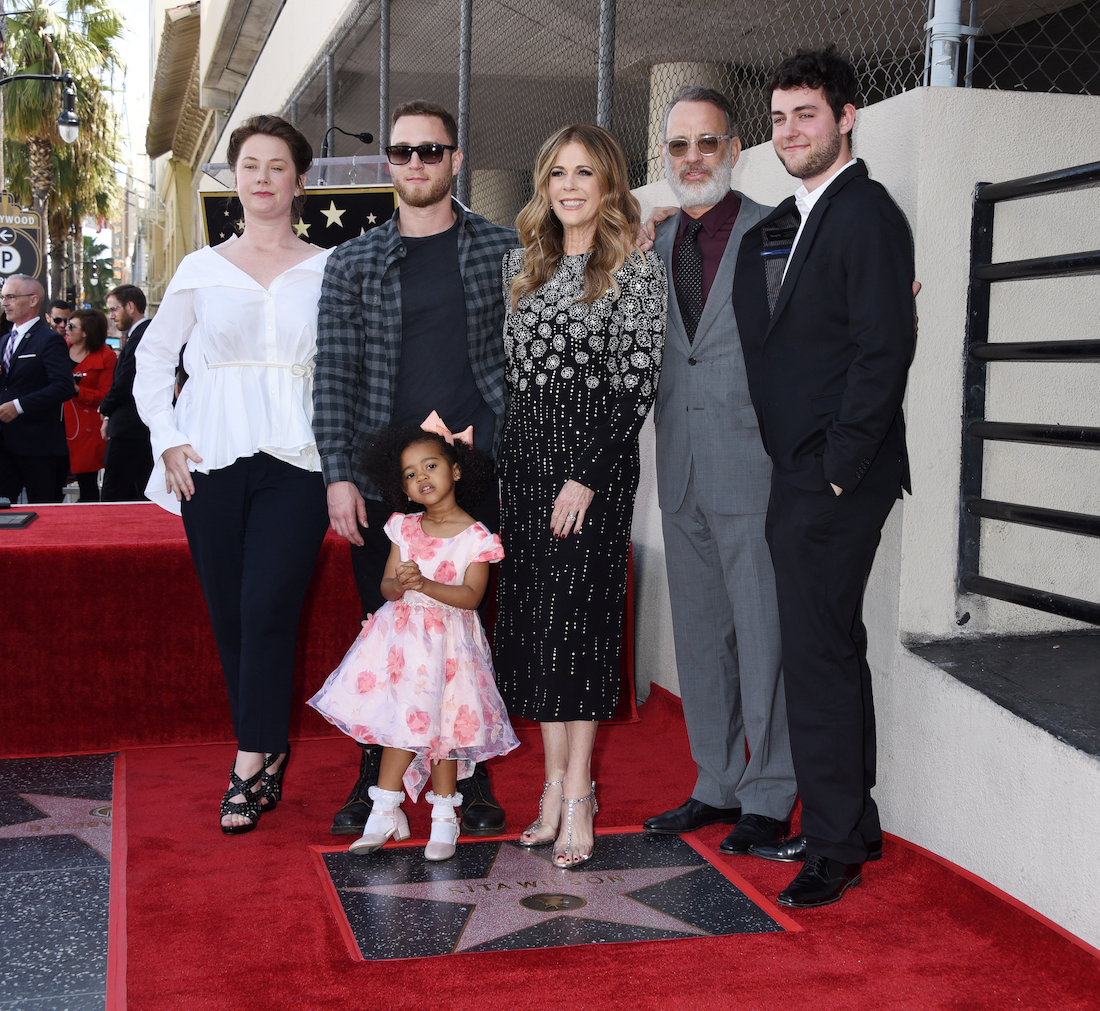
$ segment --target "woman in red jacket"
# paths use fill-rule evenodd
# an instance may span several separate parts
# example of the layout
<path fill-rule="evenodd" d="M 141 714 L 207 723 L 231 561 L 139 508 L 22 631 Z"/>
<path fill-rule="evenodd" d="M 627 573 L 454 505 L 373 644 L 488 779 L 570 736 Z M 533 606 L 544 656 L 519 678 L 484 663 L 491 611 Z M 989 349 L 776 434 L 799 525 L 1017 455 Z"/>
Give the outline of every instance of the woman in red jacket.
<path fill-rule="evenodd" d="M 107 317 L 98 309 L 77 309 L 67 323 L 67 337 L 77 388 L 76 398 L 66 403 L 64 409 L 69 451 L 69 465 L 80 486 L 79 502 L 99 502 L 98 471 L 102 468 L 106 444 L 100 433 L 102 420 L 97 409 L 111 387 L 117 355 L 106 343 L 108 328 Z"/>

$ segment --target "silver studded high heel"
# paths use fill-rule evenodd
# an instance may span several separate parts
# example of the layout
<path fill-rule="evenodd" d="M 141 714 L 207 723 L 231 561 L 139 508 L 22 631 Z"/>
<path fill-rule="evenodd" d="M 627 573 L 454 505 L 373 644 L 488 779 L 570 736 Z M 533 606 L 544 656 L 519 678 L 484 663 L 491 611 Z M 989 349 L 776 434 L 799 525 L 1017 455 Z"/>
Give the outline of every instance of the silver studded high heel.
<path fill-rule="evenodd" d="M 538 833 L 543 826 L 544 805 L 547 793 L 552 786 L 562 786 L 562 780 L 544 782 L 544 787 L 539 804 L 539 814 L 537 820 L 530 824 L 521 834 L 518 841 L 519 845 L 528 848 L 534 848 L 549 845 L 554 841 L 557 835 L 556 826 L 549 837 L 542 837 Z M 532 840 L 525 840 L 524 836 L 532 836 Z"/>
<path fill-rule="evenodd" d="M 593 806 L 593 822 L 599 807 L 594 794 L 595 783 L 592 782 L 590 792 L 586 797 L 575 799 L 563 798 L 563 804 L 567 806 L 566 817 L 566 836 L 564 848 L 560 851 L 556 850 L 553 855 L 552 862 L 557 867 L 571 870 L 576 869 L 591 858 L 593 851 L 591 847 L 587 853 L 579 854 L 576 859 L 569 860 L 571 843 L 573 816 L 576 805 L 591 802 Z"/>

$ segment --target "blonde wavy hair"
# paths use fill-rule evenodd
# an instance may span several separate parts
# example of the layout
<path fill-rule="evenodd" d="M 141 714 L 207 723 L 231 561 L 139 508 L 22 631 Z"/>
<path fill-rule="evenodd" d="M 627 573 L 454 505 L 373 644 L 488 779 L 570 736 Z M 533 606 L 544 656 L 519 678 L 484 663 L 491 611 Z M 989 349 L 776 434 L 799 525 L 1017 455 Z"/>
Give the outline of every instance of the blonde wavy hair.
<path fill-rule="evenodd" d="M 608 131 L 592 124 L 578 124 L 562 128 L 544 143 L 537 156 L 534 174 L 534 195 L 516 218 L 516 227 L 525 249 L 519 272 L 510 285 L 513 310 L 521 299 L 537 290 L 554 276 L 564 252 L 564 230 L 552 209 L 549 194 L 550 175 L 561 147 L 576 142 L 585 148 L 601 192 L 593 249 L 585 268 L 585 287 L 581 301 L 592 303 L 608 290 L 619 293 L 614 275 L 633 254 L 644 266 L 644 260 L 635 249 L 635 237 L 641 220 L 639 203 L 630 191 L 625 157 L 615 137 Z"/>

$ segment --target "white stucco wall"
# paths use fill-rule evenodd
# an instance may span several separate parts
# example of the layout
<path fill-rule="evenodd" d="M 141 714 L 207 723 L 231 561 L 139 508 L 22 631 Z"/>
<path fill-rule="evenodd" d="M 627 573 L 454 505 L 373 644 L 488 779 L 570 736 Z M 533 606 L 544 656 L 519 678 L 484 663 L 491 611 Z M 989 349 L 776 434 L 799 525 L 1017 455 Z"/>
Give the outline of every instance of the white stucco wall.
<path fill-rule="evenodd" d="M 903 640 L 1088 627 L 1018 606 L 955 594 L 963 360 L 973 190 L 976 182 L 1003 180 L 1100 160 L 1100 137 L 1073 125 L 1095 121 L 1100 105 L 1096 97 L 935 89 L 914 91 L 860 111 L 855 132 L 856 151 L 904 210 L 914 231 L 920 328 L 906 402 L 914 491 L 889 516 L 864 603 L 880 730 L 877 797 L 886 830 L 941 854 L 1015 896 L 1096 947 L 1100 947 L 1100 910 L 1087 898 L 1100 893 L 1100 763 L 1014 716 L 904 648 Z M 1100 453 L 987 443 L 985 496 L 1077 511 L 1100 512 Z M 1100 544 L 1089 540 L 987 522 L 983 528 L 982 573 L 1093 600 L 1100 599 Z M 995 419 L 1100 425 L 1100 365 L 1046 366 L 1005 362 L 990 368 L 986 416 Z M 654 682 L 677 691 L 653 470 L 653 440 L 649 425 L 643 433 L 643 475 L 634 524 L 639 609 L 637 663 L 640 695 Z M 1100 326 L 1100 287 L 1095 277 L 994 285 L 991 340 L 1062 339 L 1095 335 Z M 999 205 L 996 216 L 995 259 L 1010 259 L 1100 248 L 1100 194 L 1093 190 Z M 796 187 L 767 143 L 743 153 L 733 184 L 759 200 L 776 204 Z M 663 181 L 637 191 L 644 208 L 673 201 Z M 966 625 L 956 624 L 963 611 L 972 615 Z"/>
<path fill-rule="evenodd" d="M 325 0 L 311 4 L 289 3 L 283 7 L 252 73 L 233 110 L 210 159 L 214 162 L 224 161 L 229 137 L 237 125 L 254 115 L 279 112 L 289 97 L 301 74 L 318 57 L 331 33 L 354 5 L 355 0 Z M 203 32 L 207 35 L 207 26 L 204 19 Z"/>

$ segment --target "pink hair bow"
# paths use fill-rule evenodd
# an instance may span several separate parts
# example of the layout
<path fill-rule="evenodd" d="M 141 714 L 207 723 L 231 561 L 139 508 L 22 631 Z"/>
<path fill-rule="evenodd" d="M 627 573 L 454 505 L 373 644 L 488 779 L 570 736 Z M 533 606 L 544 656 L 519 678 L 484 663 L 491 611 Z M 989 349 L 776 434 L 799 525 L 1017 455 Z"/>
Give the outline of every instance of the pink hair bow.
<path fill-rule="evenodd" d="M 436 411 L 434 409 L 420 426 L 422 430 L 441 436 L 448 444 L 453 446 L 456 440 L 463 443 L 472 449 L 474 445 L 473 434 L 473 425 L 469 426 L 462 432 L 453 435 Z"/>

